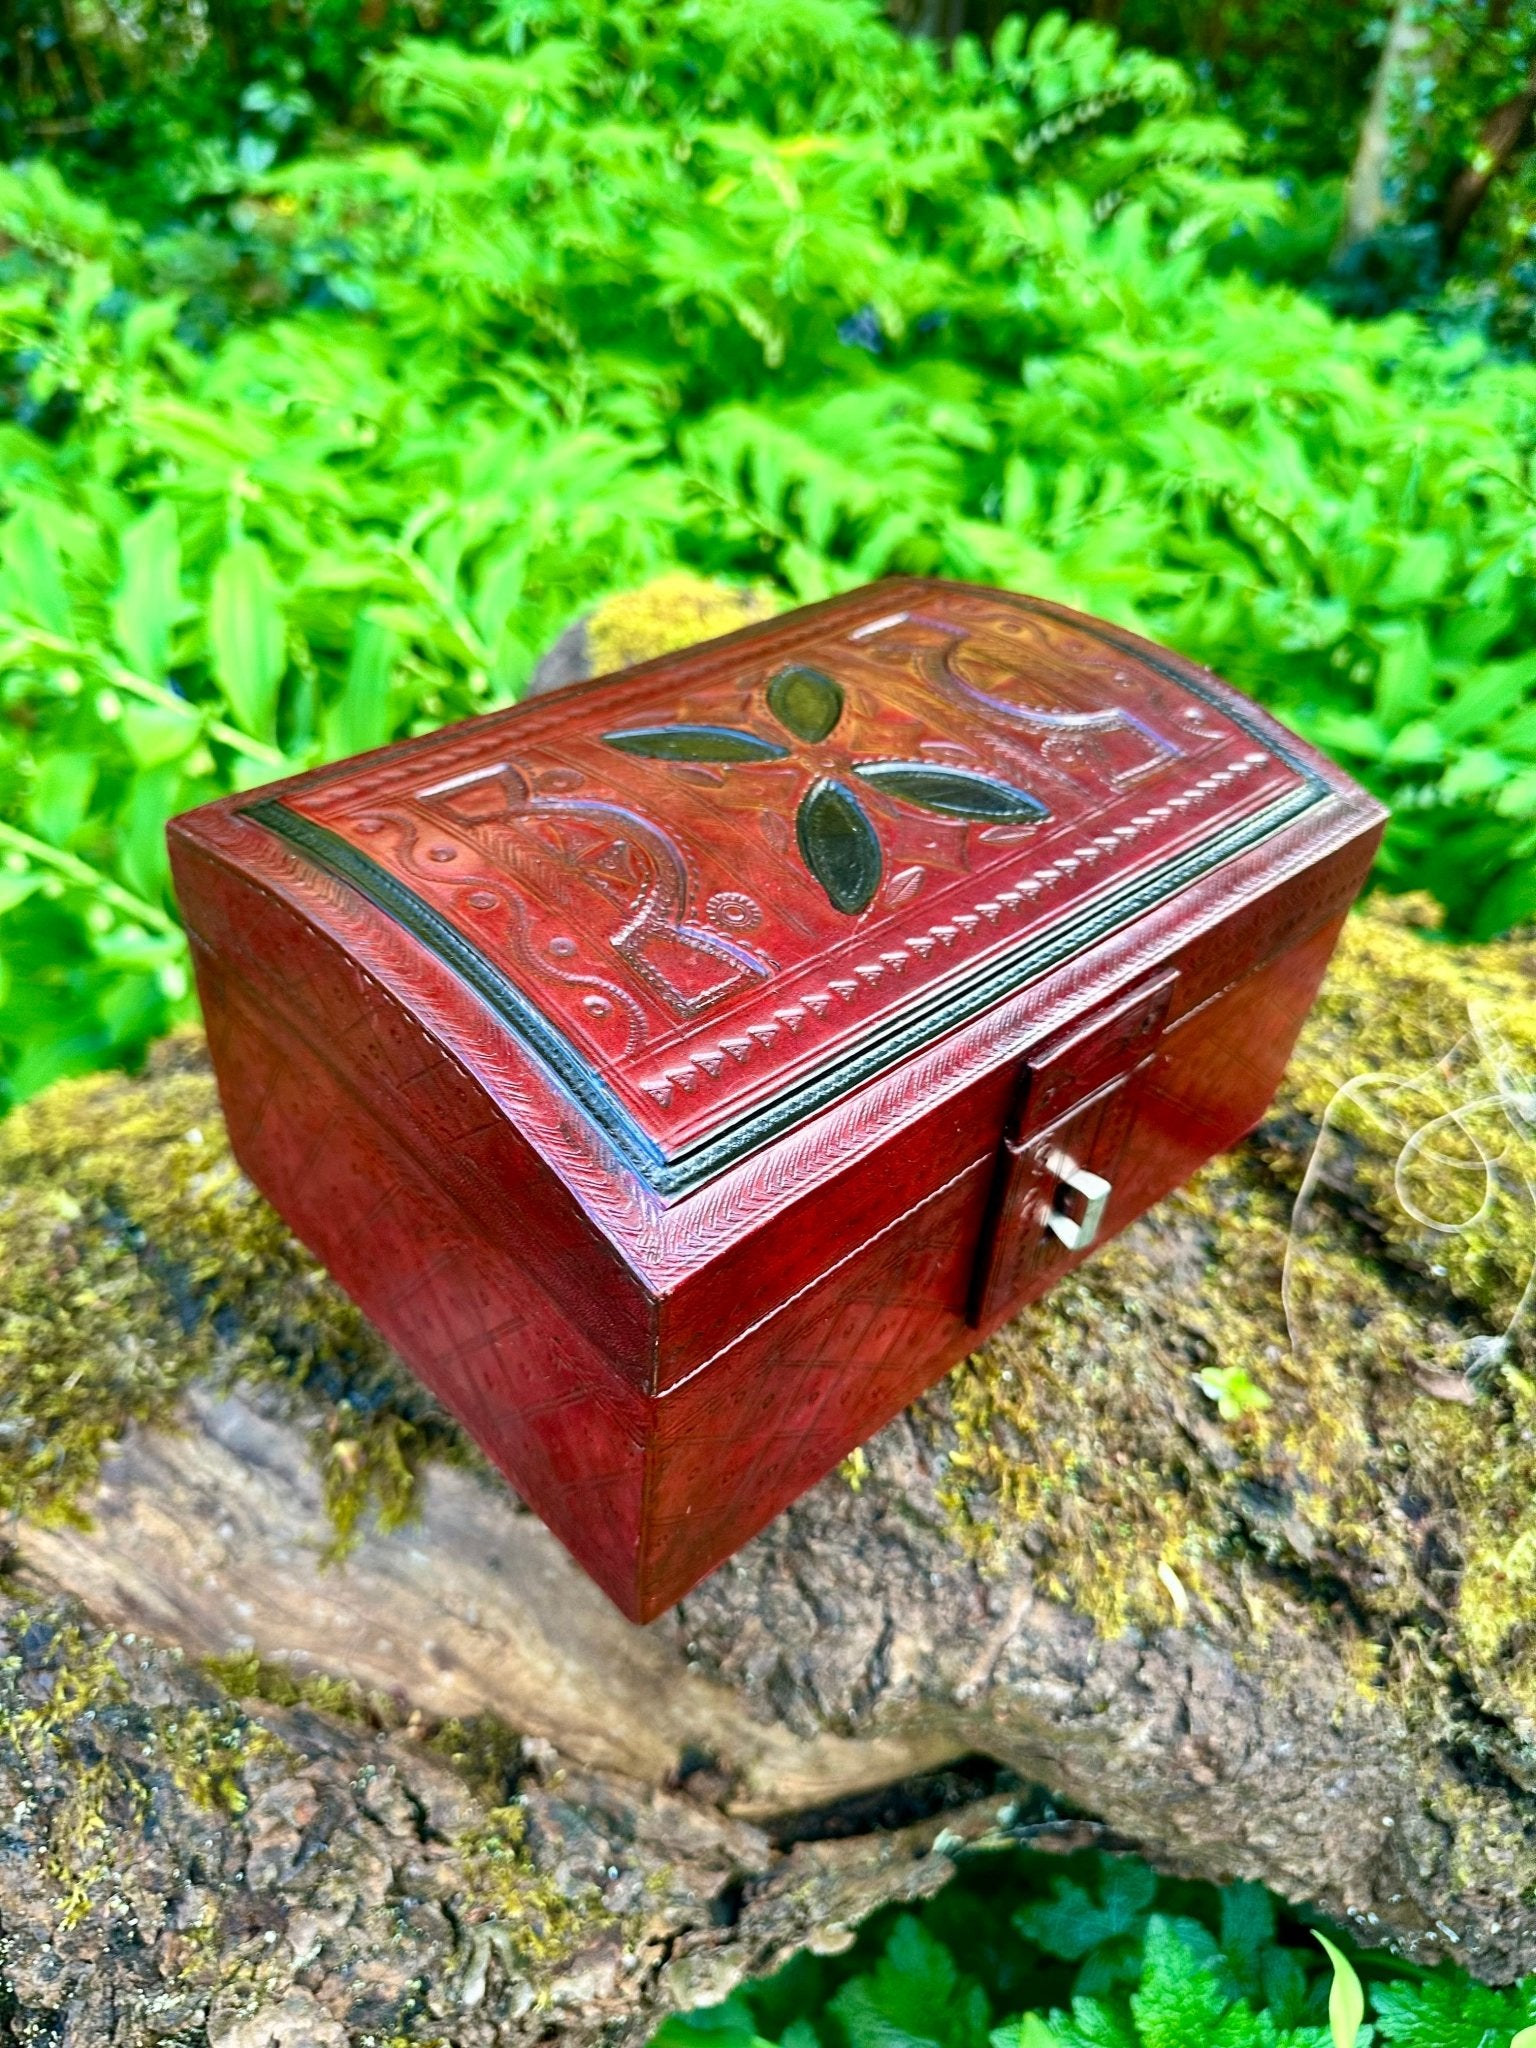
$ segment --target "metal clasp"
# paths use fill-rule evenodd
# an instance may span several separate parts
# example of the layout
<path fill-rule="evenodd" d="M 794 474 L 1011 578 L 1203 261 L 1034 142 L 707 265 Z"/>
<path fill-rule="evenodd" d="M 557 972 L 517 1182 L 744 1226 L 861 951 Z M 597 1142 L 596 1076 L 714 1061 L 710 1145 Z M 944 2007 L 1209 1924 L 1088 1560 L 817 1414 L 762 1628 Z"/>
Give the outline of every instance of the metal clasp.
<path fill-rule="evenodd" d="M 1058 1183 L 1047 1218 L 1047 1227 L 1069 1250 L 1076 1251 L 1092 1245 L 1102 1222 L 1112 1191 L 1112 1182 L 1080 1166 L 1065 1153 L 1057 1153 L 1051 1162 Z M 1084 1205 L 1081 1215 L 1074 1217 L 1059 1206 L 1063 1190 L 1069 1190 L 1082 1198 Z"/>

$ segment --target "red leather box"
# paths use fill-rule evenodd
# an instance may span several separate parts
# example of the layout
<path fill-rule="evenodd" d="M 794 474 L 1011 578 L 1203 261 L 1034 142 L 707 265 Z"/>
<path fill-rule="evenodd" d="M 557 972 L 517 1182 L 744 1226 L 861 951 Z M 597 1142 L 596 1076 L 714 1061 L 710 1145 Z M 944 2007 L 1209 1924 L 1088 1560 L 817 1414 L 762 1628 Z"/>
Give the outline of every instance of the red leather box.
<path fill-rule="evenodd" d="M 1373 854 L 1384 813 L 1342 774 L 1213 676 L 1128 633 L 1045 603 L 968 586 L 904 579 L 874 586 L 669 658 L 199 809 L 171 826 L 173 863 L 234 1148 L 247 1173 L 620 1608 L 640 1621 L 663 1610 L 1000 1323 L 1262 1116 Z"/>

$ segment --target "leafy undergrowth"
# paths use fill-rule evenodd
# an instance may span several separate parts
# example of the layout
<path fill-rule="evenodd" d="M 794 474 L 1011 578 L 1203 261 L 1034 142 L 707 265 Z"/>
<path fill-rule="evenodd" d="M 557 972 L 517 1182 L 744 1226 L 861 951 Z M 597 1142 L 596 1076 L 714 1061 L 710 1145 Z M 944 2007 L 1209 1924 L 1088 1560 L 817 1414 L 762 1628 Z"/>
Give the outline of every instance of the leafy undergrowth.
<path fill-rule="evenodd" d="M 886 1913 L 869 1922 L 854 1947 L 836 1958 L 801 1953 L 773 1977 L 742 1988 L 723 2005 L 669 2019 L 651 2048 L 1536 2048 L 1536 1977 L 1508 1989 L 1489 1989 L 1447 1964 L 1429 1972 L 1374 1954 L 1354 1960 L 1255 1885 L 1209 1886 L 1162 1878 L 1135 1858 L 1094 1851 L 1071 1856 L 1016 1851 L 972 1856 L 952 1884 L 916 1912 Z"/>
<path fill-rule="evenodd" d="M 802 602 L 893 572 L 940 573 L 1028 590 L 1115 618 L 1220 669 L 1368 781 L 1394 808 L 1381 877 L 1438 895 L 1452 931 L 1490 937 L 1536 913 L 1536 578 L 1531 533 L 1536 371 L 1403 318 L 1357 326 L 1236 264 L 1245 234 L 1286 214 L 1280 186 L 1244 175 L 1242 135 L 1202 112 L 1180 68 L 1057 14 L 942 53 L 893 29 L 873 0 L 486 2 L 479 37 L 405 40 L 360 80 L 368 118 L 277 161 L 257 136 L 174 229 L 102 207 L 41 160 L 0 171 L 0 986 L 0 1062 L 13 1101 L 62 1074 L 133 1059 L 191 1000 L 162 837 L 167 816 L 202 800 L 515 700 L 542 649 L 602 598 L 679 569 Z"/>

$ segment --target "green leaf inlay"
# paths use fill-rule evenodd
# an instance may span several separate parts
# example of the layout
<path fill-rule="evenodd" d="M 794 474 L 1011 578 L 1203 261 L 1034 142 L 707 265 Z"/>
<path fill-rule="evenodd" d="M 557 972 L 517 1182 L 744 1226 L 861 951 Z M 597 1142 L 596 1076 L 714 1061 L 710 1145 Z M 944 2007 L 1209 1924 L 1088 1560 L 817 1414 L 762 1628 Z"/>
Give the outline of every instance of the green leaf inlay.
<path fill-rule="evenodd" d="M 781 671 L 772 678 L 766 691 L 769 708 L 786 729 L 802 741 L 815 744 L 825 740 L 837 724 L 843 708 L 843 693 L 839 685 L 822 671 L 806 666 L 794 666 Z"/>
<path fill-rule="evenodd" d="M 933 812 L 969 820 L 995 822 L 1036 822 L 1051 815 L 1046 804 L 1025 790 L 984 774 L 935 763 L 884 762 L 859 765 L 854 772 L 862 779 L 888 795 Z"/>
<path fill-rule="evenodd" d="M 853 791 L 837 781 L 823 780 L 814 783 L 800 804 L 796 820 L 797 841 L 806 864 L 835 908 L 852 915 L 863 910 L 872 900 L 881 880 L 883 862 L 878 836 Z"/>
<path fill-rule="evenodd" d="M 787 748 L 737 728 L 680 724 L 613 732 L 603 735 L 606 744 L 620 751 L 648 758 L 723 764 L 784 759 Z"/>

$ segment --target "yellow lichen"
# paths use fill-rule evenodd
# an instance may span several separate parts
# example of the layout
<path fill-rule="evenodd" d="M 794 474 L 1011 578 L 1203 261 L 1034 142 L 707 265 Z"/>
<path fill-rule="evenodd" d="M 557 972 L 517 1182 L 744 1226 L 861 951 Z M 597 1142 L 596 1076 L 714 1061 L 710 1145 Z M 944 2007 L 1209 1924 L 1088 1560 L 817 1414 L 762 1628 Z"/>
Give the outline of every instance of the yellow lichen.
<path fill-rule="evenodd" d="M 768 617 L 777 609 L 777 599 L 766 587 L 736 588 L 681 571 L 660 576 L 641 588 L 617 594 L 598 605 L 585 623 L 591 673 L 600 674 L 680 650 L 697 642 L 723 635 Z"/>

